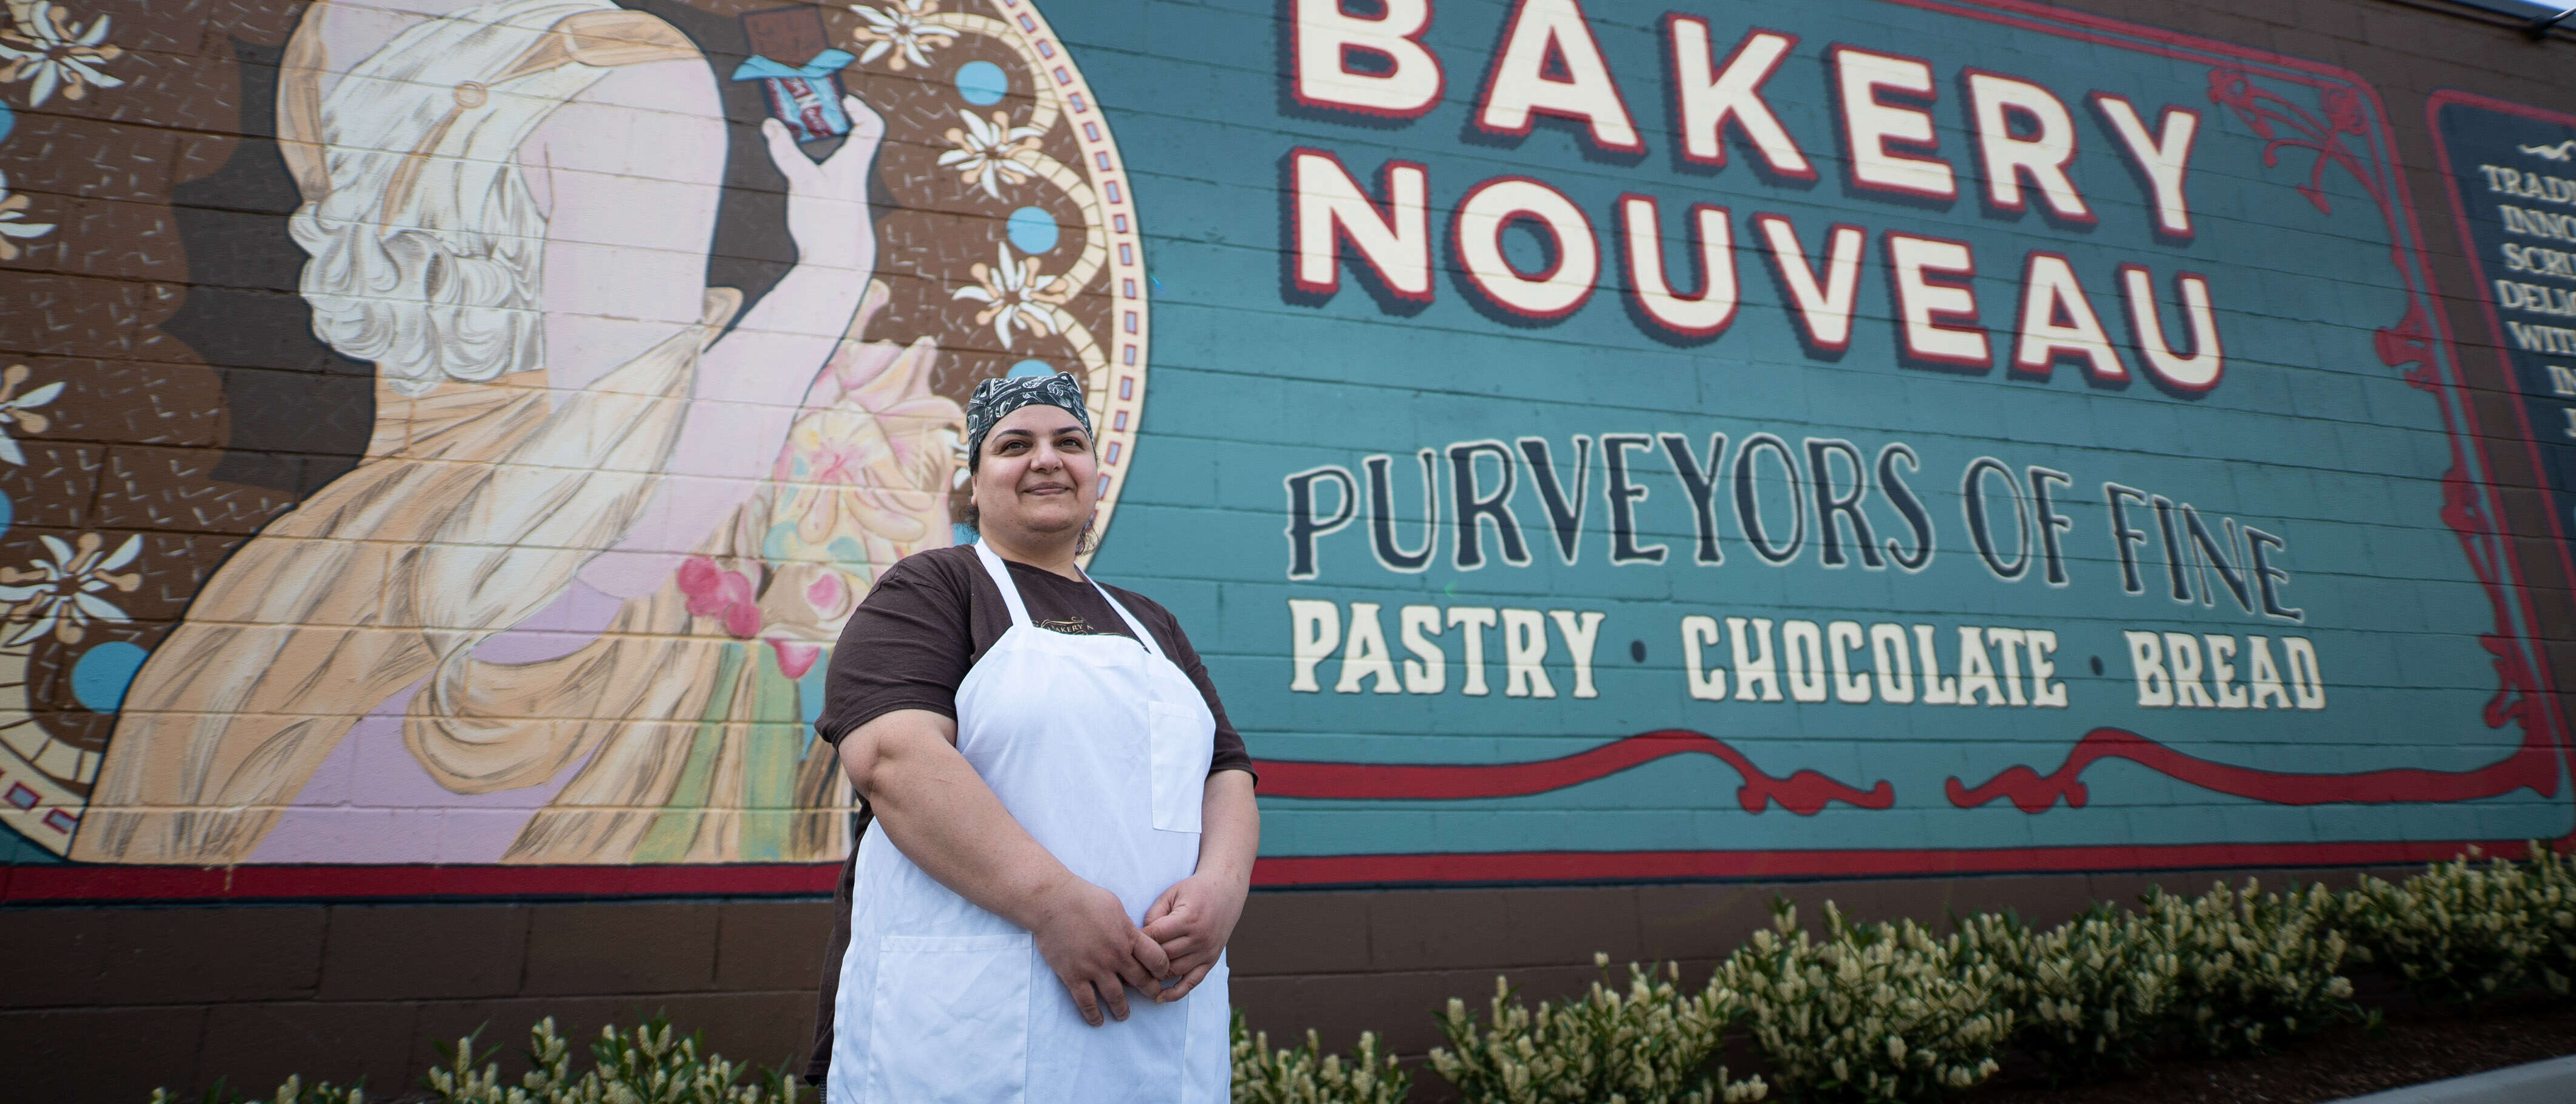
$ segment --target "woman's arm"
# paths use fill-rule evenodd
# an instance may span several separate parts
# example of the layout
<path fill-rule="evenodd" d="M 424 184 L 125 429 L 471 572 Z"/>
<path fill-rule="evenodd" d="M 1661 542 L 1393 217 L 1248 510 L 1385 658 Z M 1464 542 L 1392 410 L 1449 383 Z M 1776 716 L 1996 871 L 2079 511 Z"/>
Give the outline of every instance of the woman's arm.
<path fill-rule="evenodd" d="M 853 128 L 831 157 L 813 161 L 773 117 L 759 125 L 771 161 L 786 180 L 788 235 L 796 244 L 796 265 L 699 358 L 696 388 L 645 518 L 581 571 L 586 583 L 622 598 L 651 592 L 768 477 L 805 394 L 847 333 L 876 267 L 876 235 L 868 215 L 868 176 L 887 125 L 858 98 L 841 98 Z M 575 392 L 672 334 L 674 325 L 699 322 L 724 146 L 722 119 L 620 100 L 616 103 L 571 103 L 538 132 L 546 170 L 540 174 L 551 217 L 546 251 L 546 351 L 553 385 Z M 663 149 L 666 139 L 681 139 L 689 149 L 636 166 L 636 149 Z M 594 91 L 607 95 L 655 95 L 610 83 Z M 689 246 L 676 251 L 664 237 L 686 237 Z"/>
<path fill-rule="evenodd" d="M 542 292 L 544 365 L 559 406 L 705 317 L 707 266 L 728 159 L 728 130 L 714 72 L 704 60 L 622 65 L 549 114 L 517 151 L 532 198 L 546 219 Z M 794 267 L 700 356 L 686 416 L 639 519 L 581 569 L 582 581 L 619 600 L 651 593 L 767 478 L 805 394 L 848 332 L 872 277 L 877 251 L 865 195 L 874 156 L 885 132 L 882 120 L 855 97 L 843 99 L 854 128 L 833 154 L 817 164 L 774 119 L 761 124 L 768 157 L 784 180 L 787 230 L 797 252 Z M 594 635 L 603 622 L 567 628 L 577 635 Z"/>
<path fill-rule="evenodd" d="M 1259 817 L 1252 774 L 1228 768 L 1211 774 L 1204 784 L 1199 862 L 1193 874 L 1165 891 L 1145 914 L 1144 934 L 1159 943 L 1179 981 L 1156 995 L 1159 1002 L 1180 1000 L 1202 981 L 1228 943 L 1244 907 L 1259 840 Z"/>
<path fill-rule="evenodd" d="M 1091 1025 L 1102 1024 L 1101 1003 L 1120 1021 L 1128 1017 L 1124 988 L 1156 994 L 1171 965 L 1158 944 L 1129 923 L 1117 896 L 1074 875 L 1021 827 L 955 747 L 955 720 L 925 709 L 899 709 L 878 716 L 842 737 L 838 747 L 845 770 L 892 843 L 931 877 L 972 902 L 1034 933 L 1037 947 Z"/>

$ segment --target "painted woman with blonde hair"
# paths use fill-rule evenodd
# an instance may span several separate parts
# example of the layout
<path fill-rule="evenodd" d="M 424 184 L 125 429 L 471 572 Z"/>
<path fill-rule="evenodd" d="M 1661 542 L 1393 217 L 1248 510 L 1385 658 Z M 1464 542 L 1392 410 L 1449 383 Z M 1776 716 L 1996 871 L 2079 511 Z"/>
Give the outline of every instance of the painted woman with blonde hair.
<path fill-rule="evenodd" d="M 962 412 L 927 389 L 933 347 L 858 343 L 856 335 L 882 299 L 865 187 L 884 124 L 853 97 L 847 141 L 818 164 L 776 120 L 762 124 L 770 159 L 784 176 L 797 264 L 754 305 L 704 279 L 728 141 L 713 75 L 697 49 L 667 22 L 599 0 L 338 0 L 314 5 L 290 44 L 280 97 L 280 144 L 305 200 L 291 221 L 317 337 L 377 370 L 375 431 L 360 464 L 269 525 L 217 571 L 132 684 L 72 857 L 139 863 L 809 861 L 840 853 L 842 788 L 829 746 L 809 755 L 796 689 L 881 564 L 949 541 L 945 499 Z"/>

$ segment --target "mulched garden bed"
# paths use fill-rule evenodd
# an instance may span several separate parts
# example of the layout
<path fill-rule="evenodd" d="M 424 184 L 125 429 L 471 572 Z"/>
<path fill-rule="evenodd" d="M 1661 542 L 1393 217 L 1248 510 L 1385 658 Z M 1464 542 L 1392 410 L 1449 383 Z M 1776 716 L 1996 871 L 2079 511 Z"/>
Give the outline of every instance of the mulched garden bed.
<path fill-rule="evenodd" d="M 2388 1010 L 2377 1030 L 2358 1025 L 2338 1025 L 2272 1056 L 2231 1060 L 2165 1059 L 2131 1080 L 2055 1089 L 2037 1081 L 2031 1071 L 2009 1062 L 1989 1086 L 1964 1098 L 1981 1104 L 2312 1104 L 2475 1073 L 2576 1053 L 2576 1004 L 2515 998 L 2474 1013 L 2422 1007 Z"/>

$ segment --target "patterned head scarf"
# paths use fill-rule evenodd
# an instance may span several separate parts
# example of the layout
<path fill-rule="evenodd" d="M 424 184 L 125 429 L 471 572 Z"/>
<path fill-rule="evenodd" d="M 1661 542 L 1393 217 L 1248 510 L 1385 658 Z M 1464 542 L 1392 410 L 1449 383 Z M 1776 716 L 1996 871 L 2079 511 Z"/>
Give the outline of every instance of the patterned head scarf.
<path fill-rule="evenodd" d="M 1032 405 L 1050 405 L 1066 410 L 1077 418 L 1086 433 L 1092 432 L 1092 423 L 1085 405 L 1082 387 L 1073 374 L 1060 372 L 1050 376 L 1030 376 L 987 379 L 978 384 L 966 408 L 968 468 L 970 472 L 978 469 L 982 442 L 994 425 L 1015 410 Z"/>

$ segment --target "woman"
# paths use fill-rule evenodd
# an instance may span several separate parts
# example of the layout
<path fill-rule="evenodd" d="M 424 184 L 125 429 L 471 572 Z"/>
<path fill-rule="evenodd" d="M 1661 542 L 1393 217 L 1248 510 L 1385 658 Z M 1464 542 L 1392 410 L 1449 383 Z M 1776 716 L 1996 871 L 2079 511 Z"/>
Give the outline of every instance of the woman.
<path fill-rule="evenodd" d="M 1188 641 L 1168 612 L 1140 595 L 1092 583 L 1076 564 L 1096 502 L 1098 475 L 1080 384 L 1065 375 L 985 381 L 967 407 L 971 513 L 980 543 L 916 554 L 892 567 L 851 617 L 834 652 L 819 733 L 836 741 L 849 778 L 876 818 L 854 856 L 845 953 L 840 957 L 827 1095 L 832 1104 L 923 1101 L 1161 1101 L 1217 1104 L 1229 1097 L 1229 1009 L 1224 949 L 1245 899 L 1259 831 L 1249 764 Z"/>
<path fill-rule="evenodd" d="M 671 24 L 604 0 L 326 0 L 310 7 L 288 47 L 279 90 L 280 147 L 304 199 L 289 228 L 310 259 L 300 279 L 319 339 L 377 370 L 375 429 L 362 462 L 270 525 L 219 569 L 133 682 L 72 854 L 79 860 L 216 865 L 250 861 L 591 863 L 823 859 L 839 849 L 830 756 L 800 756 L 792 683 L 864 589 L 866 567 L 946 536 L 947 444 L 881 426 L 934 438 L 959 412 L 926 390 L 931 350 L 859 345 L 876 257 L 865 194 L 883 123 L 853 98 L 849 140 L 818 164 L 774 120 L 763 125 L 769 158 L 783 177 L 797 264 L 746 311 L 739 291 L 705 283 L 728 139 L 713 74 L 697 48 Z M 865 488 L 798 473 L 798 433 L 822 427 Z M 826 557 L 809 551 L 844 541 L 867 555 Z"/>

